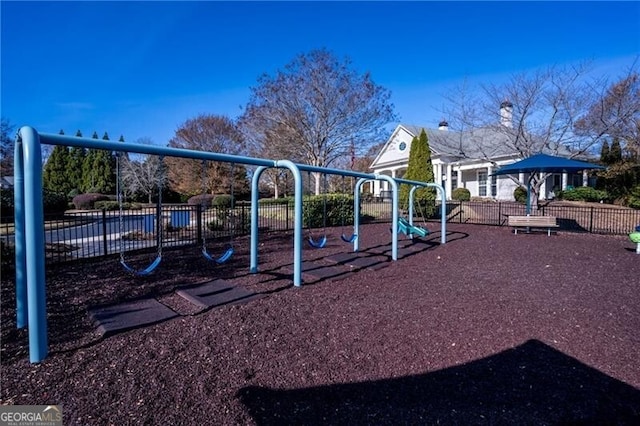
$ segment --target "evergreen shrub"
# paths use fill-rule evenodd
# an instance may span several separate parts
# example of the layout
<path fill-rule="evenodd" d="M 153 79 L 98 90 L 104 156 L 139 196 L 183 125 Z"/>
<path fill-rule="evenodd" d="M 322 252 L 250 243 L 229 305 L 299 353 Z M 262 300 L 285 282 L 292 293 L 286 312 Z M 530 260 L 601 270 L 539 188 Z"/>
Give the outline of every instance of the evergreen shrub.
<path fill-rule="evenodd" d="M 338 194 L 322 194 L 324 195 L 311 196 L 305 197 L 303 201 L 303 222 L 305 227 L 310 227 L 315 228 L 322 227 L 326 223 L 326 227 L 348 225 L 352 225 L 354 212 L 353 206 L 354 198 L 352 195 Z M 326 204 L 326 220 L 324 216 L 325 210 L 325 202 Z"/>
<path fill-rule="evenodd" d="M 561 192 L 561 199 L 572 201 L 576 201 L 597 202 L 604 201 L 609 199 L 607 192 L 590 187 L 575 187 L 575 188 L 567 190 Z"/>
<path fill-rule="evenodd" d="M 47 190 L 43 190 L 43 209 L 44 213 L 50 214 L 55 213 L 63 213 L 68 207 L 67 195 Z"/>
<path fill-rule="evenodd" d="M 76 209 L 81 210 L 90 210 L 95 208 L 94 204 L 98 201 L 108 201 L 109 197 L 106 195 L 98 193 L 87 193 L 75 196 L 72 201 Z"/>
<path fill-rule="evenodd" d="M 231 195 L 228 195 L 225 194 L 221 195 L 216 195 L 212 202 L 212 205 L 217 208 L 231 208 L 233 199 Z"/>
<path fill-rule="evenodd" d="M 469 190 L 465 188 L 461 187 L 460 187 L 453 190 L 451 196 L 452 200 L 463 201 L 470 201 L 471 197 L 471 194 Z"/>
<path fill-rule="evenodd" d="M 211 194 L 200 194 L 191 197 L 187 199 L 187 204 L 192 205 L 200 205 L 207 208 L 212 206 L 213 198 L 214 200 L 215 196 Z"/>
<path fill-rule="evenodd" d="M 640 209 L 640 185 L 637 185 L 631 189 L 628 199 L 628 206 L 635 209 Z"/>
<path fill-rule="evenodd" d="M 521 203 L 526 203 L 527 197 L 527 192 L 526 188 L 522 186 L 518 186 L 514 191 L 513 194 L 515 201 Z"/>
<path fill-rule="evenodd" d="M 94 203 L 94 208 L 97 209 L 109 211 L 115 211 L 119 210 L 120 207 L 118 202 L 116 201 L 108 200 L 106 201 L 98 201 Z M 124 210 L 128 209 L 129 205 L 125 203 L 123 203 L 123 210 Z"/>

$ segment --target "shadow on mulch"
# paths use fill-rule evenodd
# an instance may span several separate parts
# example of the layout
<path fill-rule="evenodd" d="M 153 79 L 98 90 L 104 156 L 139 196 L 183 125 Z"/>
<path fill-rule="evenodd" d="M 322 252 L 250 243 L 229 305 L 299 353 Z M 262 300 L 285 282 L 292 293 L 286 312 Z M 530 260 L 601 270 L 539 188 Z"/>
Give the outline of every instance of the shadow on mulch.
<path fill-rule="evenodd" d="M 301 389 L 280 390 L 253 386 L 241 388 L 237 395 L 258 425 L 285 424 L 352 424 L 356 423 L 385 424 L 546 424 L 579 425 L 594 424 L 640 425 L 640 390 L 612 378 L 537 340 L 530 340 L 519 346 L 466 364 L 426 374 L 358 383 L 330 385 Z"/>

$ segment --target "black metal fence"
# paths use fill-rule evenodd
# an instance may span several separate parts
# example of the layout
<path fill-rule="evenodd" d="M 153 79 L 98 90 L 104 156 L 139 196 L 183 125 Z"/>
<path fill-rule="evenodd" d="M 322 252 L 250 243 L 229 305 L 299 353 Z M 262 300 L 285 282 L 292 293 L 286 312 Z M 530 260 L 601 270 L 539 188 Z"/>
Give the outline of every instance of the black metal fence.
<path fill-rule="evenodd" d="M 67 212 L 63 217 L 45 217 L 44 227 L 47 262 L 59 262 L 77 259 L 111 255 L 129 251 L 157 249 L 161 238 L 163 247 L 198 245 L 206 242 L 225 241 L 250 232 L 250 204 L 239 204 L 234 208 L 204 208 L 188 205 L 163 205 L 161 215 L 153 208 L 120 212 L 103 210 Z M 556 216 L 561 231 L 568 231 L 624 235 L 632 231 L 640 222 L 640 210 L 605 207 L 590 207 L 562 206 L 553 204 L 541 207 L 534 214 Z M 510 202 L 449 202 L 446 206 L 447 222 L 501 226 L 506 226 L 508 215 L 525 215 L 525 208 L 522 204 Z M 258 228 L 262 231 L 291 231 L 294 224 L 293 208 L 286 204 L 260 204 Z M 361 209 L 361 223 L 374 222 L 390 222 L 392 215 L 390 202 L 363 202 Z M 2 247 L 3 265 L 11 255 L 14 242 L 13 223 L 0 223 L 0 234 Z M 439 215 L 427 219 L 432 222 L 439 221 Z"/>

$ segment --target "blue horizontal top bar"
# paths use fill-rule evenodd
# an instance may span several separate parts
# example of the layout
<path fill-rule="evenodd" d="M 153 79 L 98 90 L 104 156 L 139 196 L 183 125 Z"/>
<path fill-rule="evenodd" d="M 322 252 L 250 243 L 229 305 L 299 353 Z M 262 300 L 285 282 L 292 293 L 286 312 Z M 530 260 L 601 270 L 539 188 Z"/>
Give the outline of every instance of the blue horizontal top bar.
<path fill-rule="evenodd" d="M 138 153 L 143 154 L 160 155 L 204 160 L 219 161 L 260 166 L 273 167 L 277 167 L 277 162 L 273 160 L 262 159 L 235 155 L 168 147 L 109 141 L 100 139 L 78 137 L 52 134 L 39 133 L 40 143 L 51 145 L 62 145 L 106 150 Z"/>
<path fill-rule="evenodd" d="M 407 184 L 417 186 L 425 186 L 432 187 L 441 188 L 442 186 L 436 183 L 431 182 L 427 182 L 408 180 L 400 178 L 394 178 L 395 181 L 402 184 Z"/>
<path fill-rule="evenodd" d="M 304 164 L 300 164 L 296 163 L 296 165 L 301 171 L 322 173 L 326 174 L 330 174 L 361 178 L 372 179 L 378 179 L 377 175 L 372 173 L 368 173 L 349 170 L 330 168 L 315 166 Z"/>
<path fill-rule="evenodd" d="M 81 147 L 104 150 L 156 155 L 225 162 L 270 167 L 278 167 L 278 160 L 273 160 L 228 154 L 177 148 L 121 142 L 90 138 L 44 133 L 39 133 L 40 143 L 50 145 L 59 145 Z M 320 173 L 379 180 L 381 175 L 341 169 L 330 168 L 294 163 L 301 171 Z M 395 178 L 396 182 L 422 186 L 440 186 L 436 184 Z"/>

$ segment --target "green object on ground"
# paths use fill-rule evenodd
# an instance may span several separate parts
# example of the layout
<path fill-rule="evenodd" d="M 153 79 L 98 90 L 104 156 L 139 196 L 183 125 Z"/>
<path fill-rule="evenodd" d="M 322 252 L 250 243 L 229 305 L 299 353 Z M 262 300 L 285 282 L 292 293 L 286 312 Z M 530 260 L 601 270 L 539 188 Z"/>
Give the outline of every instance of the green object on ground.
<path fill-rule="evenodd" d="M 640 232 L 633 232 L 635 233 L 630 233 L 629 236 L 630 240 L 635 243 L 640 243 Z"/>

